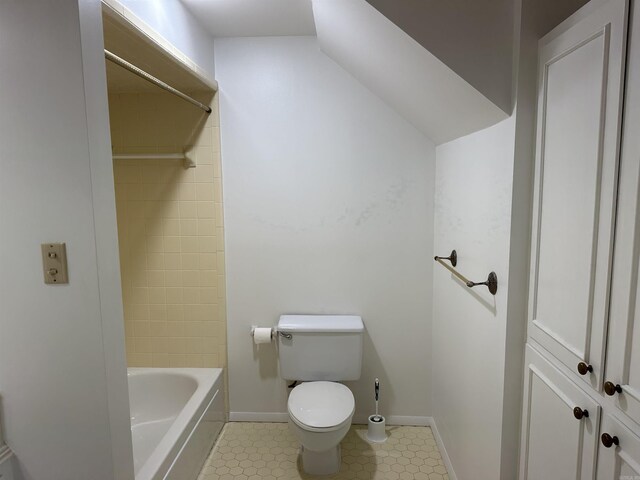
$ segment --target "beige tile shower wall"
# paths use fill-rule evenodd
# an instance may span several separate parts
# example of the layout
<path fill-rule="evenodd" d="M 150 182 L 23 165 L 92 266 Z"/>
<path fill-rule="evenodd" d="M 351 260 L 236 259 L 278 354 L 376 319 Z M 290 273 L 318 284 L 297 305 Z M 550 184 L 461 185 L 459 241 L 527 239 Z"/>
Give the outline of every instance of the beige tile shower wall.
<path fill-rule="evenodd" d="M 185 169 L 179 160 L 115 160 L 114 168 L 128 366 L 163 367 L 226 367 L 226 330 L 223 228 L 220 158 L 217 98 L 200 98 L 213 106 L 213 112 L 208 116 L 194 106 L 167 94 L 148 94 L 110 93 L 110 113 L 114 153 L 176 152 L 191 144 L 198 167 Z"/>

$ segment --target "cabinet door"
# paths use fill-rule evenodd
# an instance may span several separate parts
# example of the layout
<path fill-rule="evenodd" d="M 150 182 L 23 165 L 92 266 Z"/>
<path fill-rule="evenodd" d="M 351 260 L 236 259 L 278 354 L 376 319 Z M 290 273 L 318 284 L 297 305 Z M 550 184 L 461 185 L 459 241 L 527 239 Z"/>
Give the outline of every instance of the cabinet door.
<path fill-rule="evenodd" d="M 580 361 L 586 363 L 583 379 L 597 389 L 601 380 L 609 295 L 612 245 L 617 179 L 618 152 L 627 6 L 626 0 L 593 0 L 539 42 L 538 113 L 532 242 L 531 286 L 529 310 L 529 336 L 575 372 Z"/>
<path fill-rule="evenodd" d="M 607 434 L 619 444 L 614 444 L 607 448 L 601 440 L 599 444 L 597 478 L 599 480 L 638 480 L 640 477 L 640 438 L 616 419 L 608 415 L 604 415 L 600 431 L 604 434 Z"/>
<path fill-rule="evenodd" d="M 594 479 L 595 455 L 597 447 L 597 430 L 600 414 L 600 406 L 579 387 L 544 358 L 532 346 L 527 346 L 525 357 L 525 378 L 520 469 L 520 480 L 561 480 Z"/>
<path fill-rule="evenodd" d="M 605 380 L 615 385 L 620 385 L 619 391 L 608 389 L 616 405 L 640 425 L 640 285 L 638 281 L 638 274 L 640 267 L 640 219 L 639 196 L 640 162 L 640 72 L 640 5 L 636 2 L 631 18 L 622 143 L 621 150 L 620 178 L 611 297 L 609 334 L 607 349 L 607 362 Z"/>

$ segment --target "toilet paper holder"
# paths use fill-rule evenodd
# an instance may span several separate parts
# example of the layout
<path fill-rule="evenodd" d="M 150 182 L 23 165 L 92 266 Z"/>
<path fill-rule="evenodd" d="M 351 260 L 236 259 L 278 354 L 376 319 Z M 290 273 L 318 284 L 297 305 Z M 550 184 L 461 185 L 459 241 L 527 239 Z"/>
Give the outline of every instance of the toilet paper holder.
<path fill-rule="evenodd" d="M 276 329 L 277 328 L 272 328 L 271 337 L 273 340 L 274 336 L 279 335 L 287 339 L 292 339 L 292 335 L 289 333 L 281 332 Z M 250 336 L 253 337 L 257 326 L 253 325 L 250 330 Z"/>
<path fill-rule="evenodd" d="M 253 337 L 254 337 L 255 333 L 255 329 L 259 327 L 255 325 L 252 325 L 250 329 L 250 336 Z M 271 335 L 272 340 L 274 336 L 274 330 L 276 330 L 272 328 Z"/>

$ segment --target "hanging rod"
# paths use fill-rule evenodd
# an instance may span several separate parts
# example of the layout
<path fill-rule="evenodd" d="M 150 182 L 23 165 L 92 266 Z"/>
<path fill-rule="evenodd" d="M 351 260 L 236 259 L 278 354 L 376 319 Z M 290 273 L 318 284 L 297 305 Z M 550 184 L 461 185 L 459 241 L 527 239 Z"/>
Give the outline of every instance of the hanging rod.
<path fill-rule="evenodd" d="M 119 160 L 130 159 L 136 160 L 134 159 L 185 159 L 186 155 L 182 153 L 172 153 L 168 154 L 113 154 L 111 158 Z"/>
<path fill-rule="evenodd" d="M 203 110 L 210 115 L 211 111 L 211 108 L 196 100 L 162 81 L 136 66 L 109 51 L 104 48 L 105 58 L 112 62 L 133 73 L 143 79 L 185 100 Z"/>
<path fill-rule="evenodd" d="M 474 282 L 469 280 L 463 275 L 453 268 L 457 265 L 457 253 L 453 249 L 449 257 L 435 256 L 433 259 L 442 265 L 458 278 L 464 282 L 467 287 L 471 288 L 484 285 L 488 287 L 489 291 L 492 295 L 496 295 L 498 286 L 498 280 L 495 272 L 490 272 L 486 281 L 482 282 Z M 450 261 L 453 266 L 448 265 L 445 261 Z"/>
<path fill-rule="evenodd" d="M 143 154 L 132 153 L 130 154 L 125 153 L 123 154 L 112 154 L 112 160 L 148 160 L 155 159 L 178 160 L 184 160 L 184 168 L 192 168 L 196 166 L 196 164 L 190 155 L 186 153 L 172 153 L 164 154 L 160 153 L 154 154 L 155 153 Z"/>

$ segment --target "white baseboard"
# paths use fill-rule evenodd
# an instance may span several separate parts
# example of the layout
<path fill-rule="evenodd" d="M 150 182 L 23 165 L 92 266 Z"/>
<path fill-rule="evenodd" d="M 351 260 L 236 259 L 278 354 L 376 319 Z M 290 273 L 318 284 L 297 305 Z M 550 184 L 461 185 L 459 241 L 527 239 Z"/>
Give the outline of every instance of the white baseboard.
<path fill-rule="evenodd" d="M 229 412 L 229 422 L 265 422 L 284 423 L 288 422 L 288 413 L 266 412 Z"/>
<path fill-rule="evenodd" d="M 288 421 L 288 413 L 270 412 L 229 412 L 229 421 L 234 422 L 269 422 L 284 423 Z M 433 418 L 425 416 L 404 416 L 392 415 L 385 418 L 387 425 L 406 426 L 430 426 Z M 368 415 L 355 415 L 352 424 L 367 424 L 368 420 Z"/>
<path fill-rule="evenodd" d="M 7 445 L 0 445 L 0 464 L 7 460 L 9 460 L 12 456 L 12 452 Z"/>
<path fill-rule="evenodd" d="M 24 480 L 24 476 L 22 473 L 15 456 L 9 448 L 5 445 L 0 445 L 0 477 L 5 478 L 8 480 Z"/>
<path fill-rule="evenodd" d="M 385 417 L 387 425 L 400 426 L 430 426 L 432 421 L 431 417 L 423 416 L 411 416 L 391 415 L 386 417 Z M 361 424 L 366 425 L 368 422 L 368 415 L 355 415 L 352 424 Z"/>
<path fill-rule="evenodd" d="M 407 416 L 391 415 L 386 418 L 387 425 L 408 426 L 430 426 L 432 422 L 432 418 L 427 416 Z"/>
<path fill-rule="evenodd" d="M 431 417 L 429 417 L 431 422 L 429 425 L 431 428 L 435 440 L 442 457 L 444 463 L 448 473 L 450 480 L 457 480 L 457 477 L 453 468 L 453 466 L 444 444 L 437 428 L 435 420 Z"/>

